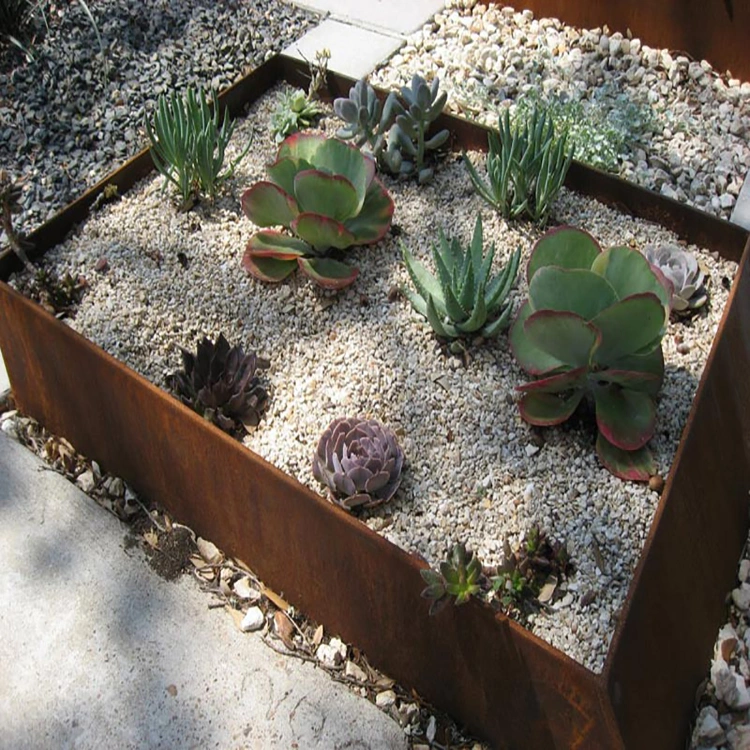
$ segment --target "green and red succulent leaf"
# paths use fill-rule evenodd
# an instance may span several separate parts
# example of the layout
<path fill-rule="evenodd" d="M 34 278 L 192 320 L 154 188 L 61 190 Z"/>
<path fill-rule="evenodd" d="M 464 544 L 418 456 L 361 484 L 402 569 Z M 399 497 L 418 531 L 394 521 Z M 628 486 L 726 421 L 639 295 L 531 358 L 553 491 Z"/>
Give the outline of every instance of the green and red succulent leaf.
<path fill-rule="evenodd" d="M 324 288 L 338 290 L 350 285 L 355 281 L 359 273 L 358 269 L 330 258 L 299 258 L 298 263 L 303 273 Z"/>
<path fill-rule="evenodd" d="M 604 467 L 616 476 L 625 480 L 647 482 L 652 475 L 656 473 L 656 467 L 651 453 L 645 446 L 637 450 L 627 451 L 617 447 L 611 443 L 600 433 L 597 437 L 596 448 L 599 459 Z"/>
<path fill-rule="evenodd" d="M 601 253 L 601 248 L 598 242 L 587 232 L 568 226 L 562 226 L 550 230 L 538 240 L 533 249 L 527 265 L 527 280 L 530 282 L 537 270 L 544 266 L 555 266 L 572 269 L 576 268 L 589 270 L 596 257 Z"/>
<path fill-rule="evenodd" d="M 561 424 L 571 417 L 580 403 L 586 392 L 582 387 L 566 394 L 560 394 L 549 392 L 531 392 L 524 394 L 519 403 L 519 408 L 522 418 L 530 424 L 543 427 Z"/>
<path fill-rule="evenodd" d="M 594 387 L 597 425 L 600 433 L 613 445 L 626 451 L 636 450 L 644 446 L 652 436 L 655 428 L 656 410 L 653 400 L 650 395 L 641 391 L 630 390 L 614 384 Z"/>
<path fill-rule="evenodd" d="M 260 227 L 279 226 L 289 227 L 299 212 L 297 204 L 294 198 L 273 182 L 261 181 L 244 192 L 241 198 L 241 206 L 244 213 L 253 223 Z"/>

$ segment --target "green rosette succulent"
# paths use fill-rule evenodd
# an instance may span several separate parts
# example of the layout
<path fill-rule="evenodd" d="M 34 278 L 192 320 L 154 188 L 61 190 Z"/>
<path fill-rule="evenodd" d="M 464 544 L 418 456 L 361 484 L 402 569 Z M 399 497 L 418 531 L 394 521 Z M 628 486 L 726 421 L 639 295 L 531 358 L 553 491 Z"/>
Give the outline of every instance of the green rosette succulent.
<path fill-rule="evenodd" d="M 297 133 L 287 138 L 280 146 L 276 161 L 267 168 L 269 179 L 255 184 L 242 195 L 242 209 L 249 219 L 259 227 L 283 226 L 295 236 L 290 236 L 277 230 L 263 230 L 252 235 L 245 250 L 243 266 L 252 276 L 265 281 L 280 282 L 298 268 L 323 288 L 340 289 L 354 283 L 359 270 L 329 256 L 332 250 L 343 250 L 352 246 L 370 244 L 380 241 L 390 227 L 395 204 L 375 176 L 376 166 L 374 160 L 353 146 L 319 134 Z"/>
<path fill-rule="evenodd" d="M 638 251 L 627 247 L 614 247 L 603 250 L 590 234 L 572 227 L 560 227 L 547 232 L 534 246 L 527 267 L 529 294 L 510 330 L 511 347 L 522 368 L 539 379 L 517 388 L 523 394 L 519 406 L 522 418 L 537 427 L 561 424 L 571 416 L 585 397 L 594 403 L 598 430 L 597 453 L 603 465 L 618 477 L 646 482 L 656 469 L 646 444 L 654 433 L 656 414 L 655 397 L 663 381 L 664 364 L 661 343 L 668 322 L 671 285 Z"/>
<path fill-rule="evenodd" d="M 471 597 L 480 595 L 482 591 L 483 571 L 481 563 L 473 551 L 467 551 L 465 544 L 457 542 L 450 551 L 446 560 L 440 562 L 439 571 L 428 569 L 421 570 L 420 573 L 427 586 L 421 593 L 422 597 L 431 601 L 429 614 L 434 615 L 446 606 L 453 597 L 454 604 L 458 606 L 467 603 Z"/>

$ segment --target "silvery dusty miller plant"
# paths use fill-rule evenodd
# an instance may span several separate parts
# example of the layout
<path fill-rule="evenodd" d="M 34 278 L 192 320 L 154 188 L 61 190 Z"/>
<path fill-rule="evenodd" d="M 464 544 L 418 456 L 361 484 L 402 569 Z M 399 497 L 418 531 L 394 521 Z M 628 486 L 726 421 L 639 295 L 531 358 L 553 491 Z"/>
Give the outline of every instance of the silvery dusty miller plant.
<path fill-rule="evenodd" d="M 394 495 L 400 485 L 404 455 L 392 431 L 373 420 L 354 418 L 340 418 L 333 421 L 320 438 L 313 458 L 312 469 L 314 477 L 326 486 L 331 500 L 347 510 L 357 507 L 370 508 L 387 501 Z"/>
<path fill-rule="evenodd" d="M 552 205 L 563 183 L 573 157 L 573 149 L 567 147 L 567 134 L 556 137 L 552 116 L 542 107 L 535 107 L 529 119 L 522 125 L 512 126 L 507 108 L 499 119 L 498 132 L 490 132 L 488 138 L 488 152 L 486 161 L 487 181 L 482 178 L 465 153 L 464 158 L 473 185 L 482 198 L 506 218 L 517 219 L 525 216 L 539 224 L 545 224 Z"/>
<path fill-rule="evenodd" d="M 416 259 L 402 242 L 403 259 L 416 291 L 406 288 L 401 290 L 415 310 L 426 318 L 437 335 L 451 340 L 470 334 L 492 339 L 509 325 L 511 310 L 506 298 L 516 278 L 521 250 L 516 250 L 498 275 L 491 276 L 495 245 L 491 245 L 488 255 L 484 255 L 481 215 L 477 217 L 471 245 L 464 251 L 456 237 L 449 241 L 440 229 L 438 245 L 433 244 L 432 253 L 438 276 L 431 275 L 422 263 Z"/>
<path fill-rule="evenodd" d="M 175 185 L 183 201 L 182 208 L 190 208 L 193 200 L 201 194 L 214 196 L 219 182 L 232 174 L 251 146 L 251 141 L 226 171 L 221 174 L 227 146 L 232 136 L 235 125 L 226 109 L 220 123 L 220 109 L 216 92 L 212 92 L 211 107 L 203 92 L 188 87 L 184 98 L 175 93 L 169 99 L 163 95 L 159 96 L 152 122 L 146 117 L 145 128 L 150 142 L 152 159 L 157 170 L 166 178 L 165 185 L 169 182 Z"/>

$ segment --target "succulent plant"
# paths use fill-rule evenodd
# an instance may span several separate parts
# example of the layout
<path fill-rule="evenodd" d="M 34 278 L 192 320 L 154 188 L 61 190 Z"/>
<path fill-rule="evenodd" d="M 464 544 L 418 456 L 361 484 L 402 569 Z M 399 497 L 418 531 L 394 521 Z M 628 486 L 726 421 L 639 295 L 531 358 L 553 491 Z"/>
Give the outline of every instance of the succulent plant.
<path fill-rule="evenodd" d="M 316 117 L 323 113 L 323 109 L 320 103 L 312 99 L 302 90 L 285 91 L 278 97 L 277 106 L 271 116 L 271 130 L 274 136 L 276 143 L 280 143 L 288 136 L 303 129 L 310 127 Z"/>
<path fill-rule="evenodd" d="M 296 236 L 290 237 L 277 230 L 258 231 L 249 239 L 242 265 L 252 275 L 264 281 L 279 282 L 298 268 L 323 288 L 340 289 L 354 282 L 359 270 L 329 256 L 330 250 L 375 243 L 383 237 L 390 227 L 395 204 L 375 176 L 376 166 L 374 160 L 349 144 L 317 134 L 299 133 L 289 137 L 281 144 L 276 161 L 267 168 L 270 179 L 257 183 L 242 195 L 242 208 L 247 217 L 260 227 L 284 226 Z"/>
<path fill-rule="evenodd" d="M 252 352 L 246 354 L 240 346 L 231 346 L 221 333 L 215 344 L 206 337 L 198 344 L 196 355 L 182 349 L 183 369 L 170 375 L 167 380 L 169 386 L 180 401 L 226 432 L 233 433 L 242 425 L 247 429 L 257 426 L 268 401 L 267 391 L 257 375 L 257 370 L 269 368 L 269 363 Z"/>
<path fill-rule="evenodd" d="M 465 153 L 463 157 L 472 182 L 479 195 L 506 218 L 515 219 L 527 215 L 532 221 L 542 224 L 546 222 L 551 206 L 563 183 L 573 157 L 573 148 L 567 149 L 567 133 L 557 139 L 552 119 L 545 109 L 535 106 L 530 117 L 522 127 L 511 127 L 508 109 L 499 117 L 499 133 L 490 132 L 488 138 L 487 171 L 488 183 L 482 179 Z"/>
<path fill-rule="evenodd" d="M 491 276 L 495 248 L 493 243 L 486 257 L 483 252 L 483 233 L 481 216 L 477 216 L 474 232 L 470 246 L 465 251 L 455 237 L 450 242 L 440 230 L 439 247 L 433 244 L 432 252 L 438 278 L 431 275 L 422 263 L 413 256 L 402 242 L 402 256 L 416 292 L 406 288 L 402 291 L 417 312 L 426 317 L 436 334 L 444 338 L 455 339 L 464 335 L 477 335 L 487 338 L 493 337 L 509 326 L 511 310 L 506 298 L 516 278 L 521 250 L 516 250 L 498 275 Z"/>
<path fill-rule="evenodd" d="M 410 86 L 405 86 L 400 89 L 401 102 L 391 98 L 390 105 L 395 115 L 395 122 L 388 132 L 386 149 L 382 154 L 382 161 L 393 174 L 404 176 L 417 175 L 420 185 L 432 179 L 435 170 L 424 163 L 428 152 L 436 150 L 445 144 L 450 135 L 448 130 L 444 129 L 428 138 L 428 133 L 431 125 L 443 111 L 447 98 L 446 93 L 438 94 L 439 80 L 436 76 L 430 86 L 420 75 L 414 75 Z M 384 109 L 390 114 L 388 100 Z"/>
<path fill-rule="evenodd" d="M 13 179 L 5 169 L 0 168 L 0 227 L 5 233 L 9 245 L 28 271 L 34 272 L 35 268 L 29 259 L 26 250 L 26 243 L 24 237 L 13 227 L 13 215 L 21 212 L 22 181 Z"/>
<path fill-rule="evenodd" d="M 471 596 L 480 594 L 482 590 L 483 572 L 481 563 L 473 552 L 467 552 L 465 545 L 459 542 L 453 546 L 446 560 L 440 563 L 438 571 L 427 569 L 420 571 L 421 575 L 427 586 L 420 595 L 426 599 L 431 600 L 430 615 L 434 615 L 446 606 L 450 601 L 452 596 L 456 598 L 454 602 L 457 606 L 467 602 Z"/>
<path fill-rule="evenodd" d="M 341 97 L 334 100 L 333 105 L 335 114 L 347 124 L 336 132 L 338 139 L 351 140 L 359 148 L 365 147 L 376 159 L 380 157 L 388 131 L 392 125 L 396 116 L 397 102 L 396 93 L 390 92 L 383 106 L 372 86 L 365 79 L 361 79 L 350 89 L 348 98 Z M 398 107 L 399 112 L 403 108 Z"/>
<path fill-rule="evenodd" d="M 175 92 L 169 99 L 163 94 L 159 96 L 152 122 L 146 117 L 145 127 L 150 143 L 151 155 L 156 169 L 166 178 L 165 185 L 170 181 L 177 187 L 183 202 L 183 208 L 189 208 L 198 194 L 205 193 L 213 197 L 220 181 L 231 175 L 250 147 L 251 141 L 227 170 L 221 174 L 226 148 L 234 130 L 235 125 L 226 109 L 220 123 L 220 109 L 216 93 L 212 92 L 211 105 L 204 92 L 189 87 L 183 98 Z"/>
<path fill-rule="evenodd" d="M 354 418 L 338 418 L 331 423 L 320 438 L 312 462 L 312 471 L 316 479 L 327 486 L 330 500 L 348 510 L 357 507 L 370 508 L 387 501 L 393 496 L 400 485 L 404 456 L 392 431 L 373 420 Z"/>
<path fill-rule="evenodd" d="M 537 525 L 533 525 L 528 531 L 517 550 L 513 552 L 506 538 L 504 545 L 504 562 L 497 568 L 496 575 L 491 578 L 492 590 L 496 592 L 504 609 L 509 612 L 516 611 L 523 614 L 532 609 L 540 602 L 545 603 L 551 599 L 559 583 L 567 577 L 573 570 L 566 545 L 552 540 L 545 532 L 540 530 Z"/>
<path fill-rule="evenodd" d="M 671 243 L 661 245 L 649 245 L 644 248 L 643 253 L 651 265 L 659 270 L 668 280 L 672 285 L 671 309 L 679 315 L 688 315 L 701 307 L 707 302 L 708 296 L 704 286 L 705 275 L 698 263 L 696 256 L 680 247 Z"/>
<path fill-rule="evenodd" d="M 628 247 L 613 247 L 603 251 L 590 234 L 572 227 L 561 227 L 548 231 L 534 246 L 527 267 L 529 294 L 510 330 L 511 348 L 523 369 L 540 379 L 518 387 L 522 395 L 519 405 L 522 418 L 536 426 L 558 425 L 570 417 L 585 397 L 594 404 L 598 429 L 597 452 L 603 465 L 618 477 L 646 482 L 656 469 L 646 446 L 655 429 L 656 409 L 654 399 L 662 383 L 664 367 L 661 342 L 669 318 L 670 283 L 655 271 L 642 254 Z"/>

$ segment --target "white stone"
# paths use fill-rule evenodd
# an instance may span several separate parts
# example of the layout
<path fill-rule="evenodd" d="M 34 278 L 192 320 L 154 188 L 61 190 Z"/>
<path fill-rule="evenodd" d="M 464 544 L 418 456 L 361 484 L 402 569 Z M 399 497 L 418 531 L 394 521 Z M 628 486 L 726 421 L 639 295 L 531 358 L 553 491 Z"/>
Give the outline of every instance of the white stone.
<path fill-rule="evenodd" d="M 750 725 L 744 724 L 739 724 L 728 731 L 726 738 L 730 750 L 750 750 Z"/>
<path fill-rule="evenodd" d="M 343 660 L 343 657 L 338 649 L 329 644 L 320 644 L 316 651 L 316 656 L 324 666 L 332 668 L 340 665 Z"/>
<path fill-rule="evenodd" d="M 264 626 L 265 620 L 265 616 L 262 610 L 258 607 L 250 607 L 247 611 L 240 625 L 240 629 L 244 632 L 250 632 L 259 630 Z"/>
<path fill-rule="evenodd" d="M 732 591 L 732 599 L 736 607 L 744 611 L 748 610 L 750 607 L 750 584 L 746 583 L 742 583 L 740 586 Z"/>
<path fill-rule="evenodd" d="M 349 677 L 358 681 L 363 682 L 367 680 L 367 673 L 355 663 L 348 659 L 345 664 L 344 674 Z"/>
<path fill-rule="evenodd" d="M 394 705 L 396 701 L 396 693 L 392 690 L 387 690 L 381 692 L 376 695 L 376 705 L 382 709 L 386 709 Z"/>
<path fill-rule="evenodd" d="M 740 583 L 746 582 L 750 576 L 750 560 L 744 558 L 740 563 L 739 567 L 738 578 Z"/>
<path fill-rule="evenodd" d="M 253 587 L 249 578 L 247 576 L 236 580 L 232 587 L 235 594 L 240 598 L 244 600 L 251 600 L 255 601 L 259 599 L 261 595 L 257 589 Z"/>
<path fill-rule="evenodd" d="M 76 484 L 84 493 L 90 493 L 95 488 L 96 484 L 92 470 L 86 470 L 76 478 Z"/>
<path fill-rule="evenodd" d="M 540 448 L 534 444 L 528 443 L 525 447 L 525 452 L 528 457 L 532 457 L 539 452 Z"/>
<path fill-rule="evenodd" d="M 724 731 L 718 720 L 718 713 L 713 706 L 706 706 L 701 711 L 696 722 L 695 728 L 692 735 L 692 745 L 696 748 L 708 748 L 722 744 L 725 740 Z"/>

